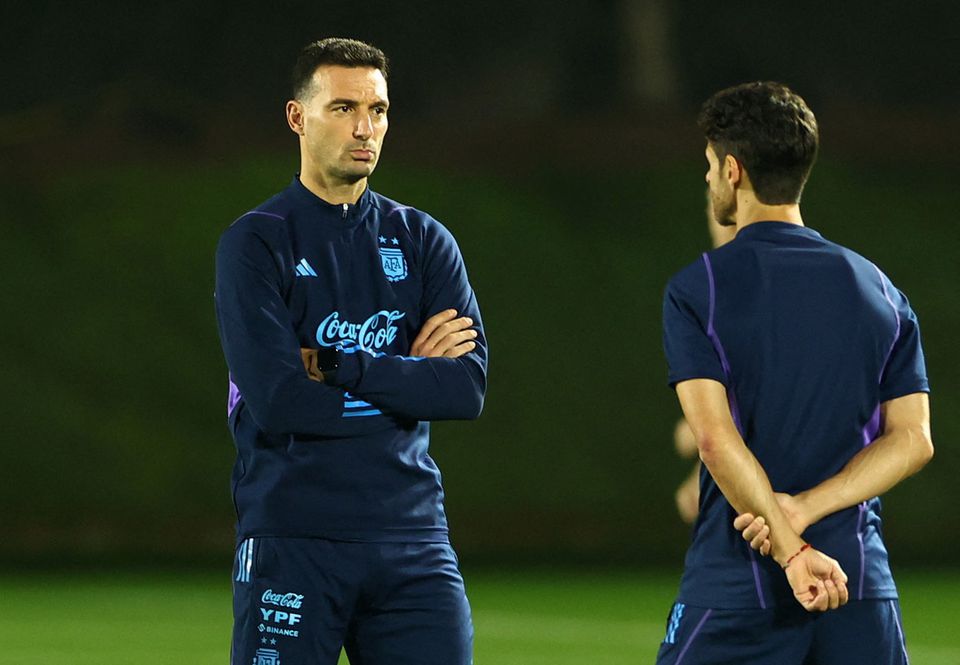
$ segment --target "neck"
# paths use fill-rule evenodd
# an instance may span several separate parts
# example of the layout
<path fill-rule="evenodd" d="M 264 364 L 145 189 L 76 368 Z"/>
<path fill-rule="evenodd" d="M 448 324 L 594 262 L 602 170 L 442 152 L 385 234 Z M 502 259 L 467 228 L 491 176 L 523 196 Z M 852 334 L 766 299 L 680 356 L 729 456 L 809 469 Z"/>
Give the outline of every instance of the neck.
<path fill-rule="evenodd" d="M 770 205 L 761 203 L 753 196 L 738 195 L 738 204 L 736 216 L 736 224 L 737 230 L 758 222 L 767 221 L 776 221 L 804 226 L 799 204 L 795 203 L 778 205 Z"/>
<path fill-rule="evenodd" d="M 300 180 L 306 189 L 328 203 L 335 205 L 356 203 L 367 187 L 367 178 L 365 177 L 353 182 L 334 181 L 323 176 L 308 172 L 302 164 Z"/>

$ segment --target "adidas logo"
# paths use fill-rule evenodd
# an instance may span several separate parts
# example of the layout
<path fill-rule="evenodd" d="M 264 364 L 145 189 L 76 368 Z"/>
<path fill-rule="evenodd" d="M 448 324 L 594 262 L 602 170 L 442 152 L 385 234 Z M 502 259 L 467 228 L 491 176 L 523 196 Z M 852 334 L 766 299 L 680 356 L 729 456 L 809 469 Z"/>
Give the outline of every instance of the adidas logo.
<path fill-rule="evenodd" d="M 302 259 L 296 267 L 296 273 L 298 277 L 317 277 L 317 274 L 307 261 L 306 259 Z"/>

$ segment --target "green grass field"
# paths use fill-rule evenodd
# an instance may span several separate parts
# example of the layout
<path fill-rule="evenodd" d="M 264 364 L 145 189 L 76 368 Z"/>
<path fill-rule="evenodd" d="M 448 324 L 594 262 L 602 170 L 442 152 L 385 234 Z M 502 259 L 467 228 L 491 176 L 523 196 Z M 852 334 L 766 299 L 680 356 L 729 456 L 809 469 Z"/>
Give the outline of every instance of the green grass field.
<path fill-rule="evenodd" d="M 0 578 L 0 665 L 227 664 L 230 624 L 230 589 L 227 575 L 192 573 L 151 575 L 98 573 L 5 575 Z M 677 582 L 672 574 L 580 571 L 498 573 L 465 571 L 476 623 L 475 662 L 479 665 L 606 665 L 652 663 Z M 960 570 L 940 573 L 907 573 L 899 576 L 909 652 L 914 665 L 955 665 L 960 662 L 960 634 L 953 627 L 960 610 Z"/>

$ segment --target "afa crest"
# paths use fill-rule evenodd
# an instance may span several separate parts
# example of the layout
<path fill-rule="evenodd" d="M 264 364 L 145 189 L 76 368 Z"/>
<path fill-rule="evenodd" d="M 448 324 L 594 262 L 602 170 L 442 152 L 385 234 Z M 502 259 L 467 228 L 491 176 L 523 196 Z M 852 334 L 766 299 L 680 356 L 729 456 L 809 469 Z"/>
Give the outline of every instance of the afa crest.
<path fill-rule="evenodd" d="M 393 282 L 397 282 L 406 278 L 408 274 L 408 268 L 402 250 L 395 248 L 380 247 L 379 250 L 383 271 L 388 281 Z"/>

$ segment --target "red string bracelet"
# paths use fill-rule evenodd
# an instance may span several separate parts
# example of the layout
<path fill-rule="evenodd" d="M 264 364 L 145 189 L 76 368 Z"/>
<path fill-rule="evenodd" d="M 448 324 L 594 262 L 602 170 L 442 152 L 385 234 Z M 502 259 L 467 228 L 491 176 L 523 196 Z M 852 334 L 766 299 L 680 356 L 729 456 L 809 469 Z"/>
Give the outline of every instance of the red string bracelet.
<path fill-rule="evenodd" d="M 788 558 L 787 562 L 783 565 L 783 569 L 786 569 L 794 559 L 807 549 L 811 547 L 810 543 L 805 543 L 795 554 Z"/>

